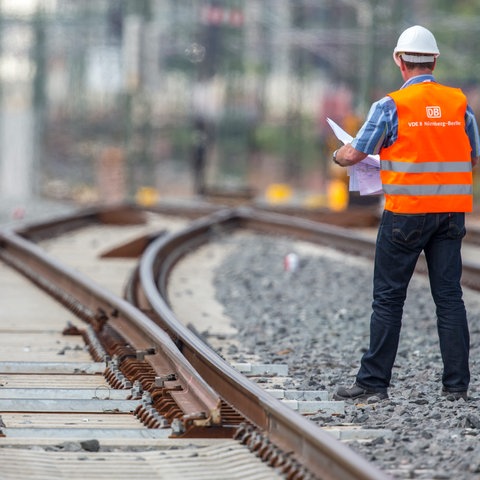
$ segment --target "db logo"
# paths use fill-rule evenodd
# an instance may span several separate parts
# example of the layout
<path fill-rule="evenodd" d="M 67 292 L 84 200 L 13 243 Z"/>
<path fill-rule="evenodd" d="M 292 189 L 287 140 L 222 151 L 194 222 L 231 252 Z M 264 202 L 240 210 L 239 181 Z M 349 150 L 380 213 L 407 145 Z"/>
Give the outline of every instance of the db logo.
<path fill-rule="evenodd" d="M 426 109 L 426 113 L 428 118 L 441 118 L 441 108 L 438 106 L 427 106 Z"/>

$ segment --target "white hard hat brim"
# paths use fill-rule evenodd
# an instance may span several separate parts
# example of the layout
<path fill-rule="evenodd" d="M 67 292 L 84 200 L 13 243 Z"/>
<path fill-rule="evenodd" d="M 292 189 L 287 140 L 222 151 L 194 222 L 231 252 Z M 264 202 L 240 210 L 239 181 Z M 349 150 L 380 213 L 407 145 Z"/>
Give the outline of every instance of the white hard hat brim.
<path fill-rule="evenodd" d="M 400 55 L 401 55 L 406 52 L 402 52 L 394 50 L 393 55 L 394 62 L 395 62 L 398 67 L 400 67 L 401 63 L 400 62 Z M 437 53 L 430 53 L 427 55 L 434 57 L 434 59 L 435 59 L 441 54 Z"/>

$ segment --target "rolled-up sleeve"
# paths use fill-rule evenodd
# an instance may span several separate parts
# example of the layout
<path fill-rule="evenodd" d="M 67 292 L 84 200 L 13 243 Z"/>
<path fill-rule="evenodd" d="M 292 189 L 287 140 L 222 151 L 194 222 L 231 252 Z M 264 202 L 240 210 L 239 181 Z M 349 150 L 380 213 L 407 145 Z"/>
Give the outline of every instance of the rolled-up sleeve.
<path fill-rule="evenodd" d="M 480 156 L 480 140 L 479 135 L 478 126 L 473 110 L 468 105 L 465 117 L 466 126 L 466 130 L 470 143 L 472 150 L 471 156 L 476 157 Z"/>
<path fill-rule="evenodd" d="M 372 104 L 370 110 L 364 123 L 351 143 L 355 149 L 367 154 L 378 154 L 381 148 L 391 145 L 395 140 L 397 136 L 398 124 L 396 108 L 394 101 L 388 96 Z"/>

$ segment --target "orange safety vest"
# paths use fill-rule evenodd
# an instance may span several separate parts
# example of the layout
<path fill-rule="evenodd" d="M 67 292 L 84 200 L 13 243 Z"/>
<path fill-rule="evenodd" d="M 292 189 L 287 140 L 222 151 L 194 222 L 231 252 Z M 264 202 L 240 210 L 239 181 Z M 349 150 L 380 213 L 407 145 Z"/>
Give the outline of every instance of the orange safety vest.
<path fill-rule="evenodd" d="M 469 212 L 473 209 L 471 146 L 465 130 L 465 115 L 468 101 L 460 89 L 444 86 L 434 82 L 424 82 L 415 84 L 389 94 L 396 104 L 398 115 L 398 138 L 392 145 L 380 150 L 381 169 L 380 174 L 385 194 L 385 209 L 397 213 L 407 214 L 449 212 Z"/>

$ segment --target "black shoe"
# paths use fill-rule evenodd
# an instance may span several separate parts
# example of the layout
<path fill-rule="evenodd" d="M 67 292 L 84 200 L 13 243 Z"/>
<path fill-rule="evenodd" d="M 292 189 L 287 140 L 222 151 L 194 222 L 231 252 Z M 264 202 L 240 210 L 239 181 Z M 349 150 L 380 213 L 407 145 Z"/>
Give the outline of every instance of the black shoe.
<path fill-rule="evenodd" d="M 339 387 L 333 396 L 333 400 L 368 400 L 370 404 L 376 401 L 388 399 L 388 395 L 387 392 L 377 392 L 370 390 L 364 388 L 355 383 L 352 387 L 348 388 L 343 387 Z"/>
<path fill-rule="evenodd" d="M 466 401 L 468 400 L 468 398 L 467 391 L 449 391 L 444 388 L 442 388 L 442 390 L 441 395 L 446 397 L 448 401 L 449 400 L 452 401 L 456 401 L 462 399 Z"/>

